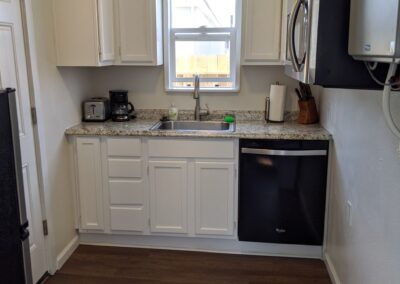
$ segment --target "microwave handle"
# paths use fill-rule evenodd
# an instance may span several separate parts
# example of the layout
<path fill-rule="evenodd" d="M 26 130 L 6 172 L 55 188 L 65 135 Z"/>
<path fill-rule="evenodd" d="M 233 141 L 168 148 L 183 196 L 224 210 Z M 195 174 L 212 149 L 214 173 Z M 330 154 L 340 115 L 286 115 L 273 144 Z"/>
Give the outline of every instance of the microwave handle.
<path fill-rule="evenodd" d="M 303 4 L 303 0 L 297 0 L 293 7 L 291 14 L 290 13 L 289 26 L 288 38 L 289 44 L 289 51 L 290 57 L 293 67 L 296 72 L 300 72 L 301 66 L 298 59 L 295 48 L 295 27 L 299 12 L 300 12 L 301 5 Z"/>

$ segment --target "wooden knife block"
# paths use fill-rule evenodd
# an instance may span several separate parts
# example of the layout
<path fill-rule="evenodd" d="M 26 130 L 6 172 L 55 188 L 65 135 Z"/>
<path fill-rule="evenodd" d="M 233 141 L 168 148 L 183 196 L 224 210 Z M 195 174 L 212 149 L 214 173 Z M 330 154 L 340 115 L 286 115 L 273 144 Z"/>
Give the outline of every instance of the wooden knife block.
<path fill-rule="evenodd" d="M 298 102 L 300 111 L 299 114 L 298 119 L 298 123 L 301 124 L 313 124 L 318 122 L 319 121 L 319 117 L 316 105 L 315 100 L 316 99 L 312 98 L 310 100 L 304 101 L 299 100 Z"/>

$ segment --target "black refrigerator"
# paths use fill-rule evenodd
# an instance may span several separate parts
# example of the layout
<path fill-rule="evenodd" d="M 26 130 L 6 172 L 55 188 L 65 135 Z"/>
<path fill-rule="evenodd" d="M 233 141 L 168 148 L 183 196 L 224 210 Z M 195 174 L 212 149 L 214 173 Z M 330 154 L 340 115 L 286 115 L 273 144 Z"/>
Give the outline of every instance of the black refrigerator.
<path fill-rule="evenodd" d="M 32 276 L 30 256 L 28 222 L 26 214 L 22 173 L 17 112 L 17 107 L 15 93 L 14 89 L 1 90 L 0 88 L 0 219 L 0 283 L 32 283 Z"/>

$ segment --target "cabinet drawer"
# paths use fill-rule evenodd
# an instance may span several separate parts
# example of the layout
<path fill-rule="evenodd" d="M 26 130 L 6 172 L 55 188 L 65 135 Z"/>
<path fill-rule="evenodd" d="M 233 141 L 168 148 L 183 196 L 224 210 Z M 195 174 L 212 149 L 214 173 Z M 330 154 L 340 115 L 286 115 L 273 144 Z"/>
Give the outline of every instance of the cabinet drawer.
<path fill-rule="evenodd" d="M 148 141 L 148 151 L 150 157 L 163 157 L 186 158 L 235 158 L 235 144 L 233 140 L 213 140 L 209 139 L 205 140 L 184 139 L 152 139 Z"/>
<path fill-rule="evenodd" d="M 111 205 L 143 205 L 143 181 L 137 181 L 115 180 L 109 181 L 110 201 Z"/>
<path fill-rule="evenodd" d="M 111 226 L 111 230 L 122 231 L 143 231 L 144 227 L 144 212 L 143 207 L 132 208 L 128 207 L 110 207 Z"/>
<path fill-rule="evenodd" d="M 140 159 L 108 159 L 108 173 L 110 178 L 140 178 L 142 175 L 142 160 Z"/>
<path fill-rule="evenodd" d="M 107 141 L 107 147 L 108 155 L 111 156 L 127 156 L 136 157 L 141 156 L 142 153 L 141 148 L 141 139 L 131 138 L 108 138 Z"/>

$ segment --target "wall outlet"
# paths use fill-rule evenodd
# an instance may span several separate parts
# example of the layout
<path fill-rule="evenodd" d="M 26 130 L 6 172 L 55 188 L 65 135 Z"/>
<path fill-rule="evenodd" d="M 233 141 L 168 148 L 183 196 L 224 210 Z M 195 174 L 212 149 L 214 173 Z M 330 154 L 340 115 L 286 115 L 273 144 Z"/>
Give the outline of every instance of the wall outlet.
<path fill-rule="evenodd" d="M 352 204 L 350 200 L 347 200 L 346 207 L 346 214 L 348 226 L 351 227 L 352 225 L 353 214 L 352 209 Z"/>

